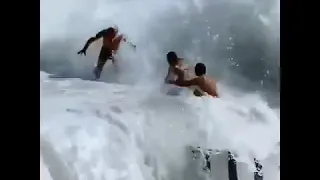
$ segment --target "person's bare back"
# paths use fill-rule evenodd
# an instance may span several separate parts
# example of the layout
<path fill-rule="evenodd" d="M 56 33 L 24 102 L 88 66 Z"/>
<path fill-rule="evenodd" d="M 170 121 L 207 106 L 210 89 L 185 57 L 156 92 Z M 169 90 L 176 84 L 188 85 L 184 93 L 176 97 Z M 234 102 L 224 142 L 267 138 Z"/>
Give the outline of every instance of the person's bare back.
<path fill-rule="evenodd" d="M 217 90 L 216 81 L 213 79 L 205 75 L 206 73 L 206 67 L 205 65 L 201 63 L 197 63 L 195 67 L 195 73 L 197 77 L 190 80 L 184 80 L 183 78 L 179 78 L 175 81 L 172 81 L 170 82 L 179 86 L 186 87 L 192 86 L 196 86 L 199 88 L 195 90 L 194 93 L 197 96 L 201 96 L 205 95 L 205 93 L 212 96 L 213 97 L 219 97 Z M 177 68 L 175 70 L 178 75 L 178 76 L 182 76 L 183 74 L 182 70 Z"/>
<path fill-rule="evenodd" d="M 214 97 L 218 97 L 216 85 L 216 81 L 210 78 L 210 77 L 205 76 L 201 76 L 196 78 L 195 78 L 197 86 L 204 92 Z"/>

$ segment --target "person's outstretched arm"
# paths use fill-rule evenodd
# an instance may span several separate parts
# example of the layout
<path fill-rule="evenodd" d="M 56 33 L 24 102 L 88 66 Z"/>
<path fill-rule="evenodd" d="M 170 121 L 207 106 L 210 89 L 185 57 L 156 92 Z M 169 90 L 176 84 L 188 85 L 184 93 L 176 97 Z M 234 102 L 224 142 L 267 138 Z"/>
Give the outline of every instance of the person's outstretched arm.
<path fill-rule="evenodd" d="M 181 69 L 177 67 L 176 66 L 173 70 L 175 74 L 179 75 L 178 76 L 177 80 L 171 80 L 167 83 L 172 84 L 174 84 L 178 86 L 185 87 L 196 85 L 198 85 L 198 79 L 197 77 L 193 79 L 189 80 L 185 80 L 184 77 L 184 69 Z"/>
<path fill-rule="evenodd" d="M 103 37 L 106 33 L 106 29 L 105 29 L 101 31 L 96 34 L 95 37 L 90 37 L 87 41 L 85 45 L 82 49 L 82 50 L 79 51 L 78 54 L 82 54 L 86 55 L 86 51 L 90 45 L 90 44 L 99 39 Z"/>
<path fill-rule="evenodd" d="M 179 79 L 173 83 L 176 85 L 183 87 L 195 86 L 199 84 L 198 81 L 198 77 L 195 78 L 190 80 L 185 80 Z"/>

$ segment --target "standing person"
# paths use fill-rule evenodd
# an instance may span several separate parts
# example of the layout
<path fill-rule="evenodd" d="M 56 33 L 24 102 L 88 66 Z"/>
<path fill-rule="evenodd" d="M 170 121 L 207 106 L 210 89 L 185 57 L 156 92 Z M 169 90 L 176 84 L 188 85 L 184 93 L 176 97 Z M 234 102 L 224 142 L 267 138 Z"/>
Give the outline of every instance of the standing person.
<path fill-rule="evenodd" d="M 103 30 L 99 32 L 94 36 L 96 37 L 90 37 L 87 41 L 85 45 L 78 53 L 78 54 L 82 54 L 86 55 L 86 51 L 90 45 L 92 43 L 97 40 L 101 38 L 103 38 L 103 43 L 99 54 L 98 59 L 97 65 L 94 70 L 94 74 L 96 79 L 99 79 L 103 68 L 107 60 L 111 59 L 114 64 L 114 60 L 115 62 L 113 55 L 116 54 L 116 53 L 119 48 L 120 44 L 122 40 L 126 42 L 127 42 L 123 35 L 116 35 L 118 34 L 118 30 L 112 27 Z M 135 48 L 136 46 L 131 43 L 129 44 L 131 45 Z"/>

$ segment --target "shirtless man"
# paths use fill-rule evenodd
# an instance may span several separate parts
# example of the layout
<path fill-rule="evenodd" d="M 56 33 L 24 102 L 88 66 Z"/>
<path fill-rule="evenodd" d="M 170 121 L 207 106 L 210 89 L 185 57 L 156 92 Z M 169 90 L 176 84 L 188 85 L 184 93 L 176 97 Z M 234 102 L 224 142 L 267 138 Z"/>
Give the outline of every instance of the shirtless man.
<path fill-rule="evenodd" d="M 177 80 L 173 81 L 170 80 L 170 83 L 183 87 L 197 86 L 202 92 L 197 91 L 193 91 L 196 96 L 202 96 L 206 94 L 210 95 L 213 97 L 219 97 L 216 86 L 216 81 L 206 75 L 206 66 L 202 63 L 197 63 L 195 67 L 195 73 L 197 77 L 194 78 L 190 80 L 185 80 L 182 78 L 178 78 Z M 176 67 L 174 71 L 177 73 L 179 77 L 183 76 L 184 74 L 183 70 L 177 68 Z"/>
<path fill-rule="evenodd" d="M 127 42 L 123 35 L 122 34 L 117 36 L 118 30 L 112 27 L 108 28 L 103 30 L 99 32 L 93 37 L 89 38 L 86 43 L 82 50 L 79 51 L 78 54 L 82 54 L 86 55 L 86 51 L 90 44 L 97 40 L 101 38 L 103 38 L 103 44 L 100 51 L 98 58 L 97 66 L 95 67 L 94 72 L 96 79 L 99 79 L 103 68 L 108 59 L 111 59 L 114 64 L 114 59 L 113 54 L 117 54 L 116 53 L 122 40 L 126 41 Z M 135 49 L 135 45 L 134 45 L 130 43 L 130 45 L 132 45 Z"/>

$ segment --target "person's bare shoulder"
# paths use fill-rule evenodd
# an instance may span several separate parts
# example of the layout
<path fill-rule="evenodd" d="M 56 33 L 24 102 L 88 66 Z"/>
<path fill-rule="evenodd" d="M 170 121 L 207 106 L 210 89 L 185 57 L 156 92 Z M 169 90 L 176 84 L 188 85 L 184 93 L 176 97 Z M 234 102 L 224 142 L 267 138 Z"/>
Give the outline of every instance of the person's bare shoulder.
<path fill-rule="evenodd" d="M 197 76 L 198 81 L 203 83 L 204 82 L 208 79 L 207 78 L 203 76 L 199 76 L 198 78 Z"/>
<path fill-rule="evenodd" d="M 203 85 L 205 81 L 204 77 L 194 77 L 192 81 L 194 82 L 191 84 L 199 86 Z"/>
<path fill-rule="evenodd" d="M 211 78 L 212 83 L 216 84 L 216 80 Z"/>
<path fill-rule="evenodd" d="M 210 77 L 205 77 L 205 79 L 211 83 L 216 84 L 216 80 Z"/>

